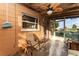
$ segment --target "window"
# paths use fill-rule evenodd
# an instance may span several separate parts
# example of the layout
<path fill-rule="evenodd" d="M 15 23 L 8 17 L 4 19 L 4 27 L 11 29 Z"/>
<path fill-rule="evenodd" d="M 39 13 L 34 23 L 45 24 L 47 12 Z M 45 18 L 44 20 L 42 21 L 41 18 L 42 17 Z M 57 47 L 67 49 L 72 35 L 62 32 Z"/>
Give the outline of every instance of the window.
<path fill-rule="evenodd" d="M 39 23 L 38 19 L 30 16 L 27 16 L 25 13 L 22 17 L 22 31 L 35 31 L 39 30 Z"/>

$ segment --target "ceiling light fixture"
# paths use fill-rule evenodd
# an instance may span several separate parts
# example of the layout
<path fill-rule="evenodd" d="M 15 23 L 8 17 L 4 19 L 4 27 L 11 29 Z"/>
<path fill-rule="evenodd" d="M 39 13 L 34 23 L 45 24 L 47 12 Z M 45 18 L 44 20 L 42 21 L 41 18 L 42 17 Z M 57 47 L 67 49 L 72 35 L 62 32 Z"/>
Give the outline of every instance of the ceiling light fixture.
<path fill-rule="evenodd" d="M 49 7 L 47 11 L 47 14 L 50 15 L 54 12 L 53 11 L 52 8 Z"/>

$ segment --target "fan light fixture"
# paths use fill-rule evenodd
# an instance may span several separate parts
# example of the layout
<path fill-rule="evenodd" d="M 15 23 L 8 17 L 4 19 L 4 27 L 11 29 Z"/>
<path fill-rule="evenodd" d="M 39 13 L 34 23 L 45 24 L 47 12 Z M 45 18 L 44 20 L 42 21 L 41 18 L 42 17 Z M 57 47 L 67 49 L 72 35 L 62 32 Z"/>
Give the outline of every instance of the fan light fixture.
<path fill-rule="evenodd" d="M 47 12 L 48 15 L 51 15 L 53 12 L 51 8 L 49 8 Z"/>

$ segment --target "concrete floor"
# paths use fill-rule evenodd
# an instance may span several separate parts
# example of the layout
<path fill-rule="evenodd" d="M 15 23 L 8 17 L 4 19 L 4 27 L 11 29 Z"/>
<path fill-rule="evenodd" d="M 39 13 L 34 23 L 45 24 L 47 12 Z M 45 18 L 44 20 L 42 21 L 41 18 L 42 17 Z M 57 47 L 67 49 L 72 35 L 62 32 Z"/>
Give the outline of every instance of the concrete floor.
<path fill-rule="evenodd" d="M 69 50 L 68 53 L 69 55 L 67 56 L 79 56 L 79 51 L 73 50 Z"/>
<path fill-rule="evenodd" d="M 47 51 L 39 51 L 34 50 L 32 51 L 33 53 L 32 57 L 33 56 L 48 56 L 49 52 Z M 68 56 L 79 56 L 79 51 L 73 50 L 68 50 Z M 17 53 L 13 56 L 30 56 L 32 55 L 22 54 Z"/>

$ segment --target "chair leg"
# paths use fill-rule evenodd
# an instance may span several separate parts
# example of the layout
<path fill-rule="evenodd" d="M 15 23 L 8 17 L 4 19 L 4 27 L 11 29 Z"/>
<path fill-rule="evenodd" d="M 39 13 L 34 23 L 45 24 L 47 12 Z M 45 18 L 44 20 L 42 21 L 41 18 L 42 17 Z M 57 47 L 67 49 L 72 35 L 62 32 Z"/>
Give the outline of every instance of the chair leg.
<path fill-rule="evenodd" d="M 27 47 L 26 49 L 25 47 L 24 54 L 26 54 L 27 56 L 28 52 Z"/>
<path fill-rule="evenodd" d="M 31 51 L 31 56 L 33 56 L 33 53 Z"/>

